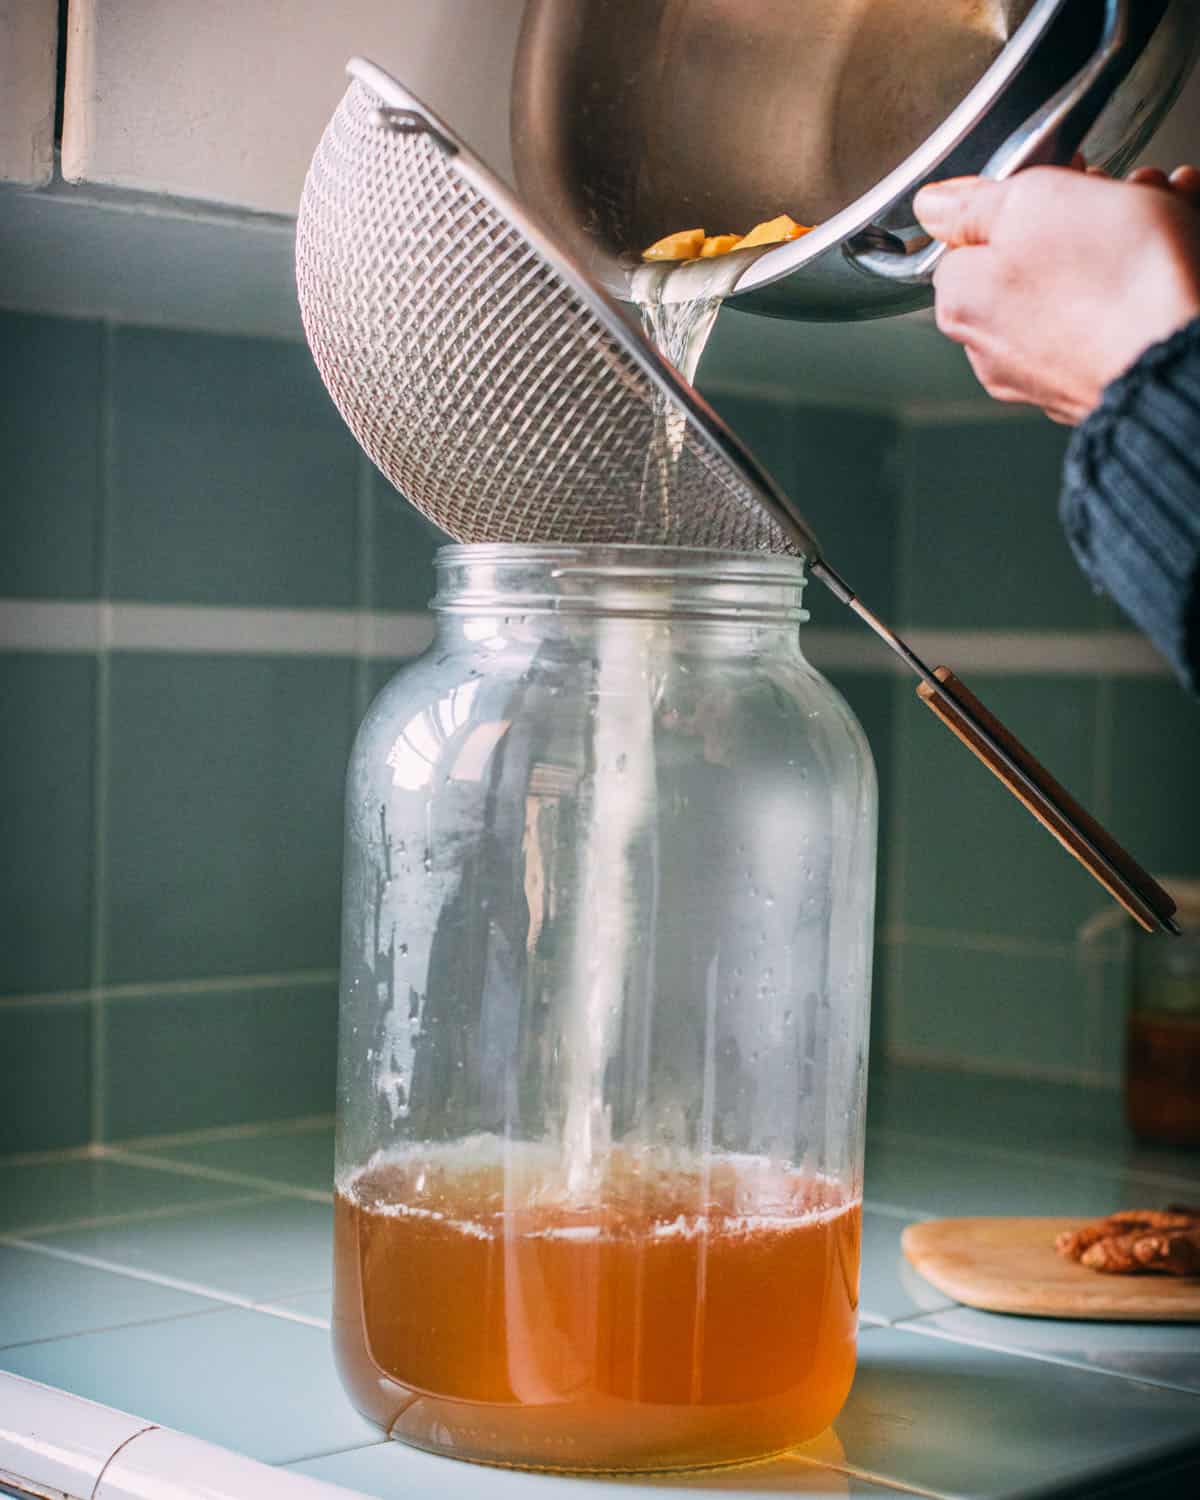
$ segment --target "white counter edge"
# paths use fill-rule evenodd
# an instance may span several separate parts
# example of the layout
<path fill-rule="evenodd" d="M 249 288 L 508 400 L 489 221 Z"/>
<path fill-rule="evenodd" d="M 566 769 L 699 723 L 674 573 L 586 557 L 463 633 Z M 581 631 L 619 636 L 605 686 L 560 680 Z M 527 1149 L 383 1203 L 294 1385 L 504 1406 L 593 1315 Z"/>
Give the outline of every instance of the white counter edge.
<path fill-rule="evenodd" d="M 0 1371 L 0 1483 L 52 1500 L 144 1500 L 148 1494 L 170 1495 L 171 1500 L 340 1500 L 352 1500 L 357 1492 L 271 1466 L 207 1442 L 22 1377 Z"/>

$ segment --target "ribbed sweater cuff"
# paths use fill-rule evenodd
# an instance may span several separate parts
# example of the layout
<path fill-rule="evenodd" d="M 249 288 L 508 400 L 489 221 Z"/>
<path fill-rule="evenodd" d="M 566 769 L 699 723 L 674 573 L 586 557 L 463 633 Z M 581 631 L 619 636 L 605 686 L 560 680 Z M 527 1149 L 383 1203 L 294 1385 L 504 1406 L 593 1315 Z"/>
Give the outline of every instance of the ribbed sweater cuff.
<path fill-rule="evenodd" d="M 1060 515 L 1078 562 L 1095 585 L 1110 595 L 1156 645 L 1192 692 L 1200 691 L 1200 322 L 1198 318 L 1166 341 L 1151 347 L 1127 372 L 1108 387 L 1098 408 L 1078 427 L 1068 451 Z"/>

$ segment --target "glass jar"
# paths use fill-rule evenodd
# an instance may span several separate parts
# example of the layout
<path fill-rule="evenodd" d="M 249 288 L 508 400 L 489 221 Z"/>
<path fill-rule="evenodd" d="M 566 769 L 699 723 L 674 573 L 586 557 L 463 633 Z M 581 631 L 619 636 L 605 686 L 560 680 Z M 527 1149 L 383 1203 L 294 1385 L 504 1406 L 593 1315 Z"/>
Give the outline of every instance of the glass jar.
<path fill-rule="evenodd" d="M 382 690 L 360 729 L 348 774 L 337 1145 L 335 1341 L 341 1376 L 359 1409 L 396 1437 L 443 1454 L 512 1464 L 582 1470 L 665 1469 L 740 1461 L 784 1450 L 824 1429 L 841 1408 L 854 1372 L 877 811 L 873 760 L 855 716 L 799 650 L 803 566 L 790 558 L 634 547 L 472 547 L 441 551 L 435 644 Z"/>

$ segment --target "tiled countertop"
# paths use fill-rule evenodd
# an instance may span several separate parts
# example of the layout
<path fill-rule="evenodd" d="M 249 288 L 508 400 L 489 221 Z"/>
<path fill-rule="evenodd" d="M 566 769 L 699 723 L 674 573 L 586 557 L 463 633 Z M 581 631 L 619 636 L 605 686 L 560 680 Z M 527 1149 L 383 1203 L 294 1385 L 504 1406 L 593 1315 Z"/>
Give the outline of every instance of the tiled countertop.
<path fill-rule="evenodd" d="M 874 1085 L 868 1149 L 859 1373 L 848 1405 L 830 1433 L 784 1460 L 744 1469 L 635 1482 L 646 1489 L 717 1489 L 731 1494 L 1005 1496 L 1182 1493 L 1200 1477 L 1200 1327 L 1070 1323 L 989 1315 L 953 1305 L 908 1269 L 898 1249 L 902 1227 L 915 1218 L 951 1214 L 1092 1214 L 1200 1195 L 1200 1156 L 1147 1150 L 1127 1141 L 1113 1096 L 1065 1088 L 1001 1083 L 958 1075 L 898 1070 Z M 633 1483 L 535 1475 L 456 1464 L 390 1443 L 353 1411 L 338 1382 L 329 1347 L 331 1129 L 317 1123 L 105 1150 L 99 1155 L 0 1163 L 0 1367 L 258 1459 L 374 1496 L 415 1498 L 474 1490 L 478 1500 L 627 1494 Z"/>

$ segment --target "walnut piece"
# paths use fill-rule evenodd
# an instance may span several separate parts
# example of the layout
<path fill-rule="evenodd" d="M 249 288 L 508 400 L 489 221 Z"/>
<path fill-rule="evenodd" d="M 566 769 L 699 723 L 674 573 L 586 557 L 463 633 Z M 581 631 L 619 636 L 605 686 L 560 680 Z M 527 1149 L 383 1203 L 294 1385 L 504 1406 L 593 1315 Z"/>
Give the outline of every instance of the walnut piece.
<path fill-rule="evenodd" d="M 1107 1274 L 1162 1274 L 1184 1276 L 1200 1274 L 1200 1214 L 1176 1204 L 1166 1211 L 1146 1210 L 1122 1210 L 1077 1230 L 1063 1232 L 1055 1238 L 1058 1252 L 1090 1269 Z"/>

